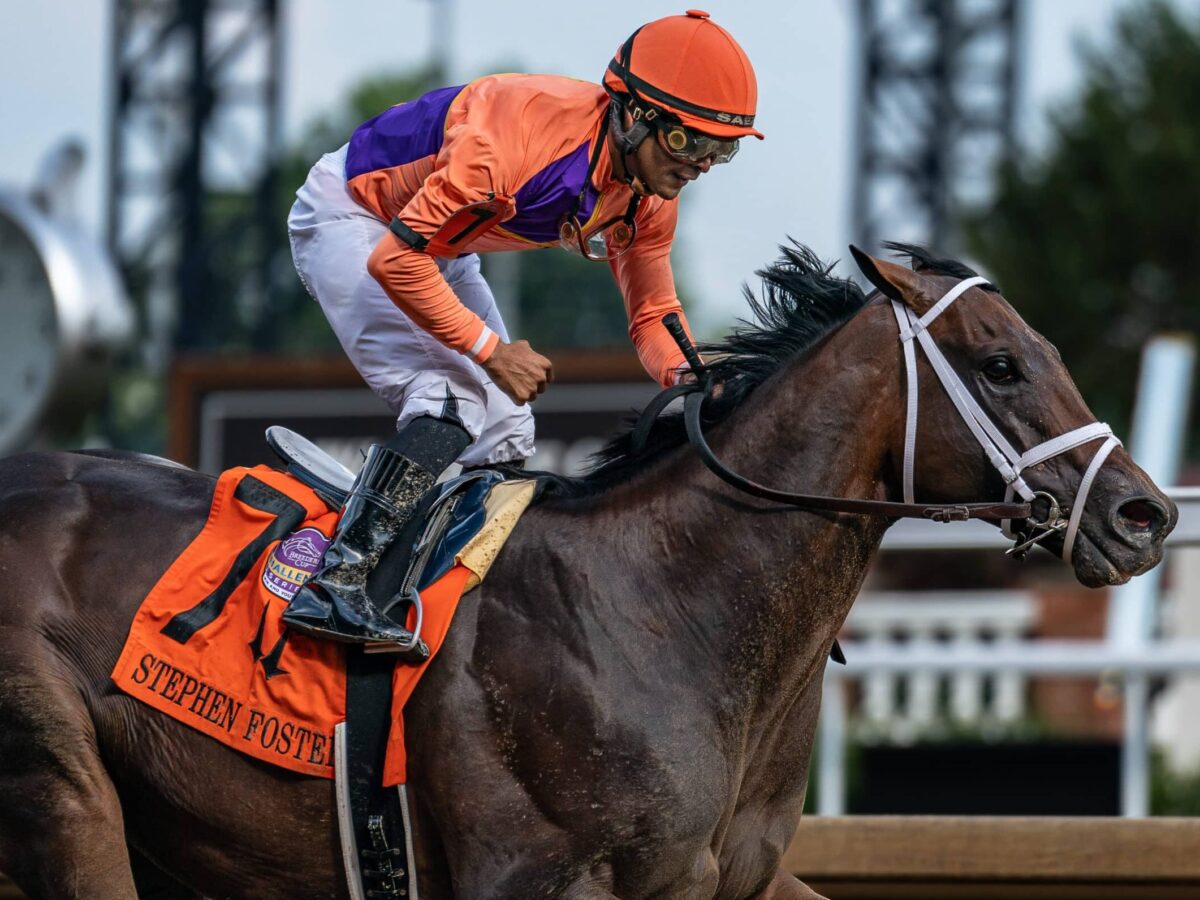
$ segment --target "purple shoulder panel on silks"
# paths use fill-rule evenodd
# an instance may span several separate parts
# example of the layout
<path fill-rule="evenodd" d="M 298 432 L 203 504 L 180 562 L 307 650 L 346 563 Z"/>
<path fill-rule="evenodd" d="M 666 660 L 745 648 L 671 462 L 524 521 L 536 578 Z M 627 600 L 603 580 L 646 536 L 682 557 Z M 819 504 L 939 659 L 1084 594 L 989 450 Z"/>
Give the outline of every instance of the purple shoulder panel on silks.
<path fill-rule="evenodd" d="M 347 152 L 345 177 L 350 180 L 365 173 L 406 164 L 436 153 L 442 145 L 445 119 L 449 107 L 465 86 L 459 85 L 434 90 L 415 100 L 392 107 L 360 125 L 351 137 Z"/>
<path fill-rule="evenodd" d="M 528 240 L 541 243 L 558 241 L 560 219 L 572 210 L 587 173 L 591 144 L 585 141 L 579 148 L 549 164 L 527 181 L 515 195 L 516 215 L 503 224 L 504 229 Z M 594 209 L 599 193 L 590 183 L 578 214 L 581 222 L 586 221 Z"/>

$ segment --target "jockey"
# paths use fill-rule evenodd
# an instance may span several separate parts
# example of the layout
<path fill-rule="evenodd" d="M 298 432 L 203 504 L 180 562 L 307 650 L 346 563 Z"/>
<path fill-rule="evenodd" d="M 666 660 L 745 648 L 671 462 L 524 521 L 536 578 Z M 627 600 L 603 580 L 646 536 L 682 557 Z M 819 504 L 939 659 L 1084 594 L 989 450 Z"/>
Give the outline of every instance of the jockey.
<path fill-rule="evenodd" d="M 482 274 L 477 253 L 561 246 L 592 260 L 608 261 L 625 301 L 631 338 L 648 373 L 666 387 L 678 381 L 685 360 L 660 321 L 667 312 L 681 313 L 669 260 L 680 192 L 686 183 L 733 157 L 743 136 L 763 137 L 753 128 L 757 91 L 753 68 L 740 46 L 702 10 L 647 23 L 622 43 L 599 85 L 556 76 L 511 74 L 484 77 L 464 86 L 443 88 L 389 109 L 358 127 L 347 144 L 318 162 L 297 194 L 288 222 L 294 265 L 362 377 L 397 415 L 397 435 L 369 450 L 321 567 L 295 596 L 283 618 L 289 627 L 342 641 L 404 641 L 410 634 L 371 605 L 365 579 L 446 466 L 521 462 L 533 452 L 533 421 L 528 404 L 552 381 L 551 362 L 523 341 L 511 342 Z"/>

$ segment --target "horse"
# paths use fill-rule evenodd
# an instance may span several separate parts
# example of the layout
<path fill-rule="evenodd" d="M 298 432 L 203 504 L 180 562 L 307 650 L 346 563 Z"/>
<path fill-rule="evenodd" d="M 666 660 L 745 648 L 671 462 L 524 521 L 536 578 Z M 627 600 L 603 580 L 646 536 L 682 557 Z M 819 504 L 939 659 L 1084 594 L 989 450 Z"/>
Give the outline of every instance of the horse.
<path fill-rule="evenodd" d="M 543 480 L 541 497 L 524 515 L 483 584 L 464 595 L 448 638 L 405 710 L 418 883 L 424 898 L 745 898 L 793 900 L 818 896 L 779 864 L 801 817 L 826 659 L 892 517 L 790 507 L 751 496 L 713 476 L 686 438 L 681 415 L 667 413 L 642 441 L 618 436 L 590 475 Z M 0 868 L 33 897 L 113 900 L 135 896 L 345 897 L 331 782 L 283 771 L 229 749 L 117 691 L 108 678 L 139 602 L 206 521 L 214 478 L 138 455 L 34 452 L 0 461 Z M 895 502 L 905 495 L 906 373 L 896 317 L 901 306 L 920 317 L 972 270 L 905 244 L 910 266 L 863 256 L 859 262 L 879 290 L 868 295 L 796 243 L 761 275 L 760 293 L 745 292 L 757 319 L 710 346 L 702 421 L 711 447 L 730 468 L 783 489 Z M 992 284 L 974 284 L 927 328 L 976 401 L 1015 445 L 1029 447 L 1094 421 L 1053 346 L 1026 325 Z M 1090 474 L 1093 445 L 1076 447 L 1028 468 L 1029 485 L 1070 505 L 1086 476 L 1094 476 L 1080 515 L 1071 566 L 1085 586 L 1117 585 L 1157 564 L 1178 512 L 1119 446 Z M 916 367 L 920 411 L 911 481 L 924 502 L 998 499 L 1006 488 L 921 357 Z M 1061 554 L 1065 536 L 1053 530 L 1041 544 Z"/>

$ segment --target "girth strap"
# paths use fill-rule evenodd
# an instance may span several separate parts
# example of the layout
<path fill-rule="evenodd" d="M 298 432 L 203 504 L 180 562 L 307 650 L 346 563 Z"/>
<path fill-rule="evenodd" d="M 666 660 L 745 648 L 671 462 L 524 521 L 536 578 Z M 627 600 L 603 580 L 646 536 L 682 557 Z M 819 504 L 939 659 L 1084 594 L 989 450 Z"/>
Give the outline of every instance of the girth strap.
<path fill-rule="evenodd" d="M 415 900 L 417 892 L 410 828 L 403 788 L 382 788 L 382 775 L 391 723 L 393 655 L 367 654 L 358 647 L 351 647 L 346 654 L 346 721 L 338 726 L 342 733 L 338 749 L 345 755 L 335 761 L 339 771 L 339 801 L 346 813 L 341 827 L 350 831 L 342 835 L 344 859 L 351 896 Z"/>

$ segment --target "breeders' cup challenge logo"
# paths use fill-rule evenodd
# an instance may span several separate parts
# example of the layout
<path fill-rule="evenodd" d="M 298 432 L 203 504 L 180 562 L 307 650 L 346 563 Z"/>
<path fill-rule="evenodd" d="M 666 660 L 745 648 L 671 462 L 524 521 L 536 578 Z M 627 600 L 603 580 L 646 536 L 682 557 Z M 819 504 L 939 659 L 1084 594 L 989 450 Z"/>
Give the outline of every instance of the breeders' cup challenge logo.
<path fill-rule="evenodd" d="M 273 594 L 290 601 L 298 589 L 317 569 L 330 540 L 315 528 L 307 527 L 295 532 L 277 545 L 268 559 L 262 575 L 262 583 Z"/>

